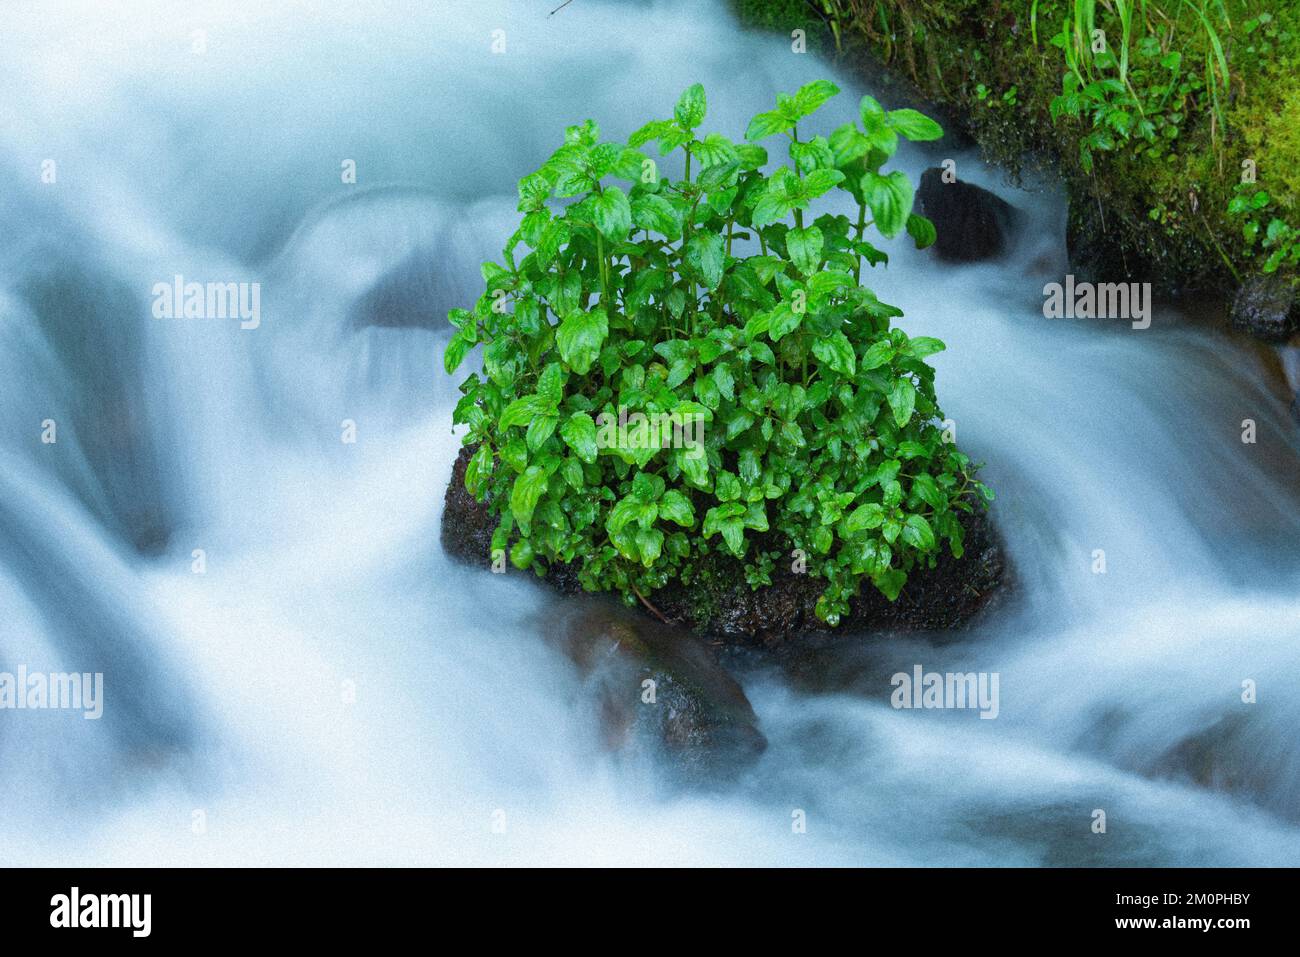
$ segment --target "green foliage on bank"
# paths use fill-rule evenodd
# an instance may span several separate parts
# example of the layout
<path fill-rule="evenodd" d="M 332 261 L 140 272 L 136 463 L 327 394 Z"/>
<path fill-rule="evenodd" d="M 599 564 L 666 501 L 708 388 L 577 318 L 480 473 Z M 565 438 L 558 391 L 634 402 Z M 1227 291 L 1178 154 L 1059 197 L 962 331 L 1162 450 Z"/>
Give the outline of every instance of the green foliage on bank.
<path fill-rule="evenodd" d="M 521 225 L 507 240 L 500 261 L 483 264 L 484 292 L 472 309 L 454 309 L 445 366 L 452 374 L 472 349 L 482 348 L 483 370 L 464 379 L 454 418 L 477 449 L 465 473 L 466 488 L 500 516 L 492 544 L 521 568 L 574 564 L 584 588 L 645 597 L 674 578 L 689 581 L 724 555 L 742 563 L 752 588 L 770 584 L 774 566 L 801 551 L 808 573 L 826 580 L 816 613 L 836 624 L 864 581 L 895 600 L 915 567 L 933 567 L 941 548 L 960 558 L 965 531 L 960 517 L 992 497 L 942 428 L 929 357 L 945 347 L 940 341 L 890 327 L 900 312 L 860 284 L 864 270 L 888 261 L 871 237 L 909 236 L 919 247 L 934 241 L 934 225 L 912 212 L 913 186 L 901 171 L 885 169 L 901 139 L 934 140 L 943 134 L 937 123 L 913 109 L 887 110 L 869 96 L 831 136 L 800 137 L 800 124 L 840 91 L 817 80 L 753 118 L 741 141 L 703 128 L 708 102 L 698 83 L 684 92 L 669 117 L 646 123 L 624 143 L 605 141 L 592 121 L 569 128 L 555 154 L 518 184 Z M 855 217 L 817 211 L 836 192 L 852 199 Z"/>
<path fill-rule="evenodd" d="M 1076 201 L 1096 203 L 1115 244 L 1153 265 L 1172 285 L 1228 287 L 1252 272 L 1300 273 L 1300 5 L 1296 0 L 1050 0 L 990 3 L 985 0 L 805 0 L 801 3 L 742 0 L 737 6 L 748 21 L 781 30 L 800 6 L 821 18 L 825 37 L 848 55 L 862 48 L 906 74 L 929 98 L 958 107 L 989 158 L 1012 169 L 1044 157 L 1063 174 Z"/>

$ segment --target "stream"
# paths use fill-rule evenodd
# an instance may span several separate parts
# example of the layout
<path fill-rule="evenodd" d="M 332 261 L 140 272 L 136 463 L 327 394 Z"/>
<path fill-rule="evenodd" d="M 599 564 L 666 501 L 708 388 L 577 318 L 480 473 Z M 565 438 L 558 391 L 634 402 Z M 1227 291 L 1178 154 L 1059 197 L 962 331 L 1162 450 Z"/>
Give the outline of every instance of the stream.
<path fill-rule="evenodd" d="M 1064 194 L 1048 177 L 1013 188 L 974 154 L 904 145 L 894 163 L 912 178 L 944 159 L 1022 211 L 1014 246 L 1000 263 L 950 267 L 896 239 L 863 282 L 906 312 L 901 327 L 948 343 L 935 358 L 939 399 L 990 487 L 1016 580 L 1006 599 L 962 634 L 863 639 L 846 634 L 819 680 L 797 680 L 759 659 L 737 670 L 770 746 L 738 779 L 709 789 L 669 786 L 654 758 L 609 754 L 582 703 L 582 677 L 543 638 L 560 600 L 518 571 L 501 577 L 452 563 L 437 544 L 444 489 L 460 442 L 449 426 L 458 382 L 441 372 L 447 310 L 479 294 L 478 262 L 494 258 L 516 223 L 514 184 L 559 145 L 564 126 L 592 116 L 611 140 L 670 112 L 682 88 L 699 80 L 710 97 L 706 126 L 738 139 L 749 117 L 809 80 L 830 76 L 844 91 L 819 113 L 822 134 L 855 113 L 862 84 L 780 36 L 743 32 L 725 2 L 576 0 L 548 18 L 553 3 L 488 0 L 314 6 L 17 0 L 6 7 L 0 63 L 0 507 L 0 671 L 103 673 L 103 717 L 53 710 L 0 710 L 0 865 L 431 864 L 1285 865 L 1300 862 L 1300 440 L 1274 369 L 1254 348 L 1157 306 L 1153 326 L 1043 318 L 1043 286 L 1066 274 Z M 1000 712 L 894 710 L 889 675 L 913 669 L 1000 674 Z M 260 285 L 260 320 L 156 318 L 153 289 L 176 278 Z"/>

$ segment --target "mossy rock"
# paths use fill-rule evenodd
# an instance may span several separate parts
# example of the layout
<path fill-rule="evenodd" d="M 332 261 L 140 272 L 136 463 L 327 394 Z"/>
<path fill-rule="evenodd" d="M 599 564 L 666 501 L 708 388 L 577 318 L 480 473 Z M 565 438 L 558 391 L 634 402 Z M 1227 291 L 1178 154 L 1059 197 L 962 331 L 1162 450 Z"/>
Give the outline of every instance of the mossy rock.
<path fill-rule="evenodd" d="M 946 631 L 963 627 L 1004 591 L 1009 572 L 1004 549 L 987 512 L 970 513 L 965 520 L 965 554 L 960 560 L 943 551 L 934 568 L 914 569 L 901 595 L 892 603 L 867 583 L 850 605 L 850 613 L 835 630 L 818 620 L 813 609 L 825 586 L 822 579 L 793 571 L 794 561 L 777 562 L 770 585 L 753 589 L 747 582 L 743 562 L 717 551 L 707 555 L 690 571 L 689 580 L 674 581 L 646 598 L 645 614 L 722 642 L 771 648 L 812 634 L 834 632 L 849 635 L 890 631 Z M 453 558 L 489 569 L 492 534 L 498 522 L 488 504 L 477 502 L 464 487 L 464 472 L 473 450 L 461 449 L 446 492 L 441 534 L 442 545 Z M 553 564 L 544 581 L 566 594 L 582 593 L 575 567 Z M 775 535 L 755 541 L 755 548 L 772 550 L 782 547 Z"/>
<path fill-rule="evenodd" d="M 570 605 L 557 621 L 549 621 L 544 632 L 550 642 L 578 667 L 589 702 L 597 713 L 602 742 L 612 753 L 666 756 L 685 783 L 700 783 L 732 777 L 753 763 L 767 747 L 747 695 L 704 642 L 679 629 L 638 617 L 609 598 L 594 598 Z"/>
<path fill-rule="evenodd" d="M 979 0 L 844 0 L 833 5 L 838 12 L 838 43 L 843 59 L 875 89 L 881 66 L 912 83 L 917 95 L 948 109 L 989 161 L 1001 166 L 1015 182 L 1027 166 L 1048 168 L 1063 179 L 1069 198 L 1068 234 L 1071 270 L 1080 278 L 1104 281 L 1146 281 L 1160 294 L 1210 296 L 1227 305 L 1243 284 L 1264 273 L 1265 250 L 1244 243 L 1242 216 L 1227 213 L 1248 159 L 1271 203 L 1264 220 L 1279 219 L 1300 228 L 1300 6 L 1274 5 L 1269 39 L 1260 28 L 1249 34 L 1244 25 L 1259 12 L 1254 5 L 1231 2 L 1232 28 L 1220 23 L 1230 78 L 1228 90 L 1220 92 L 1221 120 L 1204 109 L 1190 112 L 1171 148 L 1156 156 L 1125 148 L 1093 153 L 1091 165 L 1083 160 L 1079 144 L 1091 129 L 1090 120 L 1054 120 L 1051 101 L 1062 92 L 1063 56 L 1049 41 L 1071 6 L 1063 0 L 1047 0 L 1032 6 Z M 775 26 L 786 5 L 739 1 L 736 9 L 747 22 Z M 1188 65 L 1205 59 L 1209 41 L 1187 28 L 1177 39 Z M 1300 278 L 1295 267 L 1284 262 L 1278 274 L 1294 287 Z M 764 17 L 753 10 L 771 7 Z"/>

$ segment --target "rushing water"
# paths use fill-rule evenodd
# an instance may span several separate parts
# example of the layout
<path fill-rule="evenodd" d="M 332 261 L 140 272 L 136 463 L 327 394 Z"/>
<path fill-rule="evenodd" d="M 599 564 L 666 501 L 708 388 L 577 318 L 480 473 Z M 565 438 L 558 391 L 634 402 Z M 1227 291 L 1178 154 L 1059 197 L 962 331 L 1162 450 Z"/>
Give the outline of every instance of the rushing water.
<path fill-rule="evenodd" d="M 1062 201 L 1053 186 L 1010 191 L 972 155 L 956 155 L 960 176 L 996 189 L 1027 214 L 1014 251 L 1000 264 L 947 269 L 898 242 L 868 282 L 907 312 L 902 326 L 950 344 L 936 360 L 939 393 L 965 447 L 984 462 L 1018 577 L 1013 598 L 957 641 L 847 639 L 817 681 L 794 681 L 768 665 L 741 674 L 771 747 L 738 783 L 707 792 L 666 788 L 652 763 L 608 756 L 582 705 L 579 676 L 541 638 L 555 600 L 518 574 L 502 578 L 450 564 L 437 543 L 443 487 L 459 441 L 448 429 L 455 384 L 441 373 L 442 315 L 476 294 L 478 260 L 492 257 L 514 223 L 513 182 L 550 152 L 565 124 L 591 115 L 613 137 L 670 110 L 680 89 L 699 79 L 710 94 L 709 126 L 734 134 L 778 92 L 829 73 L 846 91 L 826 112 L 851 114 L 861 88 L 781 38 L 741 33 L 723 4 L 577 0 L 549 19 L 545 2 L 376 3 L 295 13 L 268 4 L 18 3 L 7 6 L 0 55 L 0 561 L 0 670 L 104 672 L 103 719 L 56 711 L 0 711 L 0 863 L 1294 863 L 1300 859 L 1300 449 L 1284 404 L 1253 351 L 1160 313 L 1152 330 L 1043 319 L 1041 285 L 1065 273 Z M 913 668 L 1000 673 L 1000 717 L 891 709 L 889 674 Z M 179 273 L 195 281 L 260 282 L 262 324 L 151 318 L 151 288 Z M 898 161 L 913 176 L 946 155 L 904 149 Z M 1241 442 L 1242 419 L 1255 420 L 1258 442 Z M 1106 810 L 1107 833 L 1092 834 L 1093 810 Z M 343 161 L 356 161 L 358 184 L 342 183 Z M 1242 703 L 1243 680 L 1256 681 L 1258 702 Z M 792 833 L 793 810 L 806 812 L 807 833 Z M 40 441 L 46 419 L 57 423 L 57 442 Z"/>

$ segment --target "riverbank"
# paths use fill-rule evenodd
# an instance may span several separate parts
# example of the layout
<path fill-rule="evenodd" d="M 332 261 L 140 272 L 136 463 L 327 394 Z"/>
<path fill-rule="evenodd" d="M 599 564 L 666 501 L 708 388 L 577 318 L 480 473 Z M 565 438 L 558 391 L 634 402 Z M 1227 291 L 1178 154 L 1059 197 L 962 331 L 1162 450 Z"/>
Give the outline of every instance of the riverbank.
<path fill-rule="evenodd" d="M 1294 66 L 1300 61 L 1300 26 L 1295 9 L 1269 10 L 1259 3 L 1144 5 L 1044 2 L 1015 4 L 941 0 L 920 5 L 894 0 L 866 3 L 861 0 L 735 0 L 741 18 L 752 26 L 783 32 L 807 31 L 810 47 L 835 57 L 878 86 L 882 72 L 940 108 L 1013 183 L 1031 169 L 1050 168 L 1067 187 L 1070 267 L 1081 280 L 1151 282 L 1157 293 L 1179 300 L 1218 301 L 1224 324 L 1273 344 L 1295 343 L 1300 321 L 1295 291 L 1300 259 L 1300 174 L 1293 161 L 1300 149 L 1300 83 Z"/>

